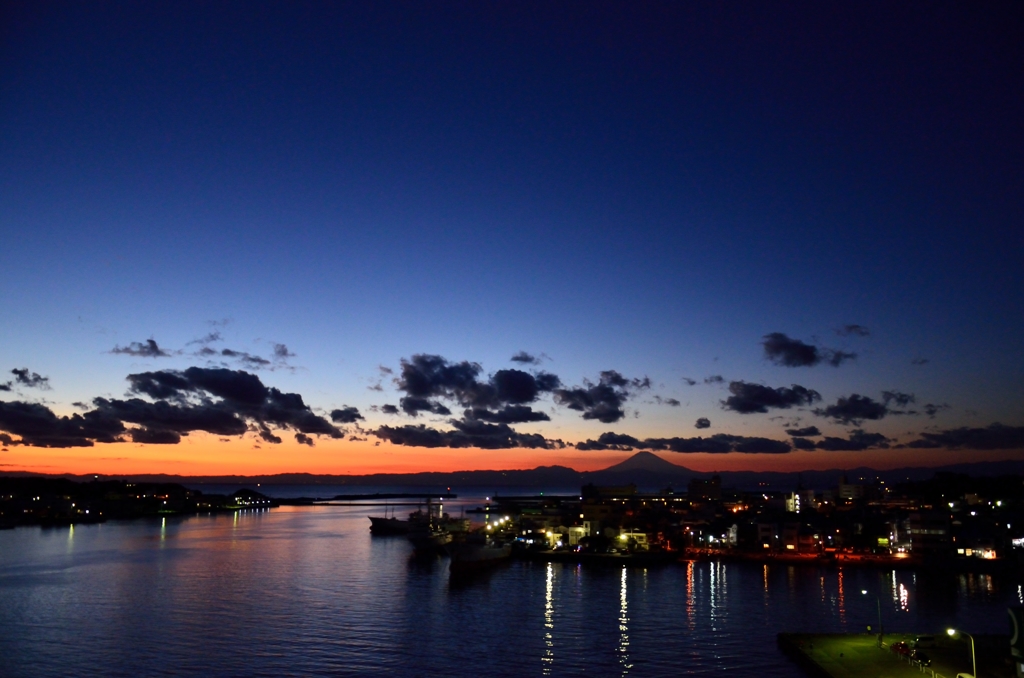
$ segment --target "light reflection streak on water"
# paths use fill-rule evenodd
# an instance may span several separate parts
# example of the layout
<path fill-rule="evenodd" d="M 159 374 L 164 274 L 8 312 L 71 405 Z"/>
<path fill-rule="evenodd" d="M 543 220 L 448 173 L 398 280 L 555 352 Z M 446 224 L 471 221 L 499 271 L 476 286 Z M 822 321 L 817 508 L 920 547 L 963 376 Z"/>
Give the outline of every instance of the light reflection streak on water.
<path fill-rule="evenodd" d="M 696 608 L 694 586 L 694 563 L 692 560 L 687 562 L 686 575 L 687 596 L 686 599 L 686 608 L 688 627 L 692 632 L 695 628 L 696 624 Z"/>
<path fill-rule="evenodd" d="M 1018 585 L 1017 593 L 1018 597 L 1019 600 L 1021 604 L 1024 604 L 1024 585 Z"/>
<path fill-rule="evenodd" d="M 905 586 L 901 583 L 899 586 L 899 595 L 900 609 L 903 611 L 909 611 L 909 593 Z"/>
<path fill-rule="evenodd" d="M 710 619 L 714 622 L 716 610 L 716 586 L 717 562 L 711 562 L 709 569 L 709 603 Z"/>
<path fill-rule="evenodd" d="M 879 572 L 846 567 L 842 586 L 855 596 L 846 625 L 838 619 L 836 569 L 826 571 L 827 605 L 819 603 L 820 572 L 797 568 L 795 606 L 781 565 L 722 563 L 715 573 L 717 617 L 712 630 L 707 607 L 707 563 L 684 563 L 648 571 L 646 593 L 632 569 L 616 583 L 614 567 L 608 571 L 554 564 L 549 595 L 547 566 L 513 562 L 461 587 L 451 587 L 444 559 L 411 566 L 408 540 L 369 536 L 364 511 L 339 507 L 284 507 L 273 511 L 167 519 L 166 548 L 160 548 L 160 521 L 146 520 L 76 525 L 70 554 L 71 530 L 0 530 L 0 674 L 13 678 L 116 675 L 357 675 L 371 678 L 400 675 L 446 678 L 463 673 L 508 678 L 530 673 L 521 663 L 545 656 L 545 628 L 537 627 L 536 603 L 558 609 L 559 651 L 550 676 L 642 674 L 652 676 L 723 672 L 738 677 L 799 678 L 801 670 L 778 652 L 774 634 L 783 630 L 841 633 L 875 620 L 875 608 L 861 590 L 882 591 L 891 585 Z M 1006 601 L 1015 594 L 1024 602 L 1021 579 L 973 578 L 973 592 L 953 589 L 950 596 L 920 608 L 930 589 L 915 587 L 910 573 L 898 570 L 898 579 L 916 599 L 910 611 L 882 610 L 886 629 L 929 628 L 938 614 L 988 633 L 1003 633 Z M 678 612 L 685 606 L 692 623 L 679 624 Z M 527 590 L 529 607 L 514 604 Z M 768 604 L 756 600 L 759 585 Z M 941 580 L 955 586 L 955 574 Z M 619 651 L 628 636 L 628 654 Z"/>
<path fill-rule="evenodd" d="M 160 542 L 164 542 L 166 538 L 166 517 L 163 517 L 161 521 L 160 534 Z"/>
<path fill-rule="evenodd" d="M 554 569 L 553 563 L 547 563 L 546 579 L 544 625 L 545 629 L 544 639 L 545 649 L 542 658 L 542 675 L 551 675 L 551 670 L 554 659 L 553 648 L 553 630 L 554 626 L 553 621 L 553 591 Z"/>
<path fill-rule="evenodd" d="M 846 621 L 845 596 L 844 583 L 844 574 L 842 569 L 838 569 L 838 609 L 840 622 L 845 625 Z"/>
<path fill-rule="evenodd" d="M 619 651 L 619 659 L 622 670 L 621 675 L 627 675 L 632 667 L 629 656 L 628 614 L 627 603 L 627 569 L 624 565 L 621 572 L 620 597 L 620 605 L 619 628 L 620 632 Z"/>

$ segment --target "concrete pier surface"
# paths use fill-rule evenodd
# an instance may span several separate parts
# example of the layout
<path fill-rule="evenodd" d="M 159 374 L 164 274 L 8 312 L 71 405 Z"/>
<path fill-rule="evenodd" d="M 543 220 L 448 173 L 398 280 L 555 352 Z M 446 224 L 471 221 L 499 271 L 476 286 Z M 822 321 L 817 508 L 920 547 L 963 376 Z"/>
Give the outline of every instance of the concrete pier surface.
<path fill-rule="evenodd" d="M 907 678 L 925 676 L 929 678 L 955 678 L 960 673 L 970 674 L 972 670 L 970 647 L 968 643 L 957 641 L 931 633 L 911 633 L 885 634 L 880 648 L 877 634 L 820 634 L 780 633 L 777 638 L 780 648 L 811 675 L 823 678 Z M 977 654 L 978 674 L 979 678 L 1014 678 L 1016 673 L 1010 657 L 1009 637 L 986 636 L 976 649 Z M 923 650 L 931 660 L 930 666 L 921 666 L 890 650 L 892 643 L 901 642 L 911 643 L 919 635 L 935 635 L 936 645 Z"/>

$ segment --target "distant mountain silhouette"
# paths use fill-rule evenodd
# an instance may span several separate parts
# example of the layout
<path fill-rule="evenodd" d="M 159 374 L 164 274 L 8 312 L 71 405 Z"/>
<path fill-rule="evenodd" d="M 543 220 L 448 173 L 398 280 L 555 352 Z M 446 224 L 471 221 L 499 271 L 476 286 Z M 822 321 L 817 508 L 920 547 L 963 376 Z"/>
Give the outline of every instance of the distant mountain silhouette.
<path fill-rule="evenodd" d="M 633 455 L 624 461 L 602 470 L 598 473 L 615 473 L 639 470 L 668 473 L 674 475 L 683 474 L 694 474 L 695 472 L 685 467 L 669 462 L 650 452 L 642 451 Z"/>
<path fill-rule="evenodd" d="M 670 487 L 683 492 L 692 478 L 707 478 L 717 473 L 721 478 L 723 487 L 741 490 L 767 489 L 779 491 L 794 491 L 798 486 L 819 491 L 835 487 L 844 474 L 851 483 L 871 483 L 877 478 L 889 483 L 926 480 L 941 472 L 961 473 L 972 476 L 1024 475 L 1024 461 L 1013 460 L 965 463 L 936 467 L 915 467 L 881 471 L 863 467 L 851 469 L 807 470 L 800 472 L 758 471 L 720 471 L 700 472 L 669 462 L 650 452 L 638 452 L 624 461 L 599 471 L 581 472 L 562 466 L 545 466 L 529 469 L 358 475 L 318 475 L 298 473 L 252 476 L 184 476 L 157 474 L 140 474 L 111 476 L 62 474 L 50 475 L 79 481 L 121 479 L 142 482 L 173 482 L 200 489 L 205 485 L 236 486 L 274 485 L 335 486 L 365 487 L 370 486 L 450 488 L 457 492 L 459 487 L 492 488 L 495 492 L 501 488 L 561 488 L 570 492 L 588 483 L 603 486 L 636 485 L 640 491 L 656 491 Z M 0 476 L 27 476 L 46 475 L 25 472 L 0 472 Z"/>

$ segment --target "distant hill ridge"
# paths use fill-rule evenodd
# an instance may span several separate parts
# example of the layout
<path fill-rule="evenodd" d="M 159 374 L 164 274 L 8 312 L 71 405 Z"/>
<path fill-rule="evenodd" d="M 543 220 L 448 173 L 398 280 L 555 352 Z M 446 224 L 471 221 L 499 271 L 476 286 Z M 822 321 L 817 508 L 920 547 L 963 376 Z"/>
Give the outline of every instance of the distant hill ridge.
<path fill-rule="evenodd" d="M 82 481 L 97 479 L 125 479 L 140 482 L 175 482 L 190 486 L 215 485 L 295 485 L 447 487 L 500 487 L 574 488 L 589 483 L 600 485 L 620 485 L 635 483 L 640 490 L 651 491 L 671 486 L 681 492 L 693 478 L 707 478 L 717 473 L 722 479 L 723 486 L 742 490 L 763 487 L 774 490 L 791 491 L 801 486 L 807 489 L 827 489 L 835 486 L 844 474 L 851 482 L 870 481 L 877 477 L 887 483 L 930 479 L 937 472 L 961 473 L 973 476 L 1024 475 L 1024 461 L 1017 460 L 964 463 L 939 467 L 911 467 L 892 470 L 877 470 L 865 467 L 851 469 L 807 470 L 798 472 L 742 471 L 700 472 L 670 462 L 652 453 L 643 451 L 600 471 L 582 472 L 563 466 L 543 466 L 526 470 L 427 472 L 407 474 L 323 475 L 292 473 L 254 476 L 232 475 L 210 476 L 186 476 L 162 474 L 107 475 L 103 474 L 39 474 L 24 472 L 0 472 L 4 476 L 33 476 L 44 475 Z"/>

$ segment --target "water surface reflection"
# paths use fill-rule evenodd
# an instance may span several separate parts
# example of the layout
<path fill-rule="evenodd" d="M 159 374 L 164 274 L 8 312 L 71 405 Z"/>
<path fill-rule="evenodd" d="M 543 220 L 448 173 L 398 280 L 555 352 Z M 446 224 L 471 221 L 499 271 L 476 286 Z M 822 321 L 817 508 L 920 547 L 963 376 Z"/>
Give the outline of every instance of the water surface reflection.
<path fill-rule="evenodd" d="M 406 539 L 371 537 L 364 508 L 306 507 L 227 515 L 161 519 L 47 530 L 32 528 L 0 532 L 0 650 L 4 676 L 127 675 L 400 675 L 445 676 L 470 673 L 493 676 L 662 675 L 731 673 L 769 677 L 802 675 L 775 649 L 778 630 L 861 631 L 881 614 L 886 630 L 926 630 L 949 622 L 984 633 L 1003 633 L 1004 607 L 1021 599 L 1021 581 L 987 576 L 821 569 L 759 564 L 688 563 L 655 569 L 606 568 L 518 561 L 460 585 L 449 580 L 446 559 L 413 559 Z"/>

